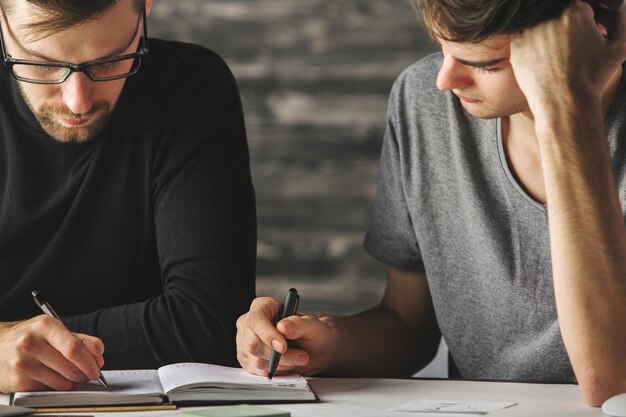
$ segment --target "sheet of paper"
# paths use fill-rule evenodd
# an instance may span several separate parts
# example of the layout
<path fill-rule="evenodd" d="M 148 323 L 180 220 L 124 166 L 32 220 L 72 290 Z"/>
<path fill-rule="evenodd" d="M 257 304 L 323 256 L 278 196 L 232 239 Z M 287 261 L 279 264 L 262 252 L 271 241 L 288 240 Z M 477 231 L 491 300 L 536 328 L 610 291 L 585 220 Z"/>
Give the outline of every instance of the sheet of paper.
<path fill-rule="evenodd" d="M 121 371 L 102 371 L 112 391 L 108 391 L 97 382 L 93 381 L 77 386 L 73 391 L 46 391 L 23 393 L 15 393 L 16 398 L 27 395 L 31 397 L 44 396 L 79 396 L 87 394 L 96 394 L 105 397 L 118 397 L 121 395 L 131 395 L 151 393 L 163 393 L 158 374 L 155 370 L 125 370 Z"/>
<path fill-rule="evenodd" d="M 407 403 L 399 407 L 390 409 L 387 411 L 419 412 L 438 413 L 473 414 L 482 415 L 492 411 L 500 410 L 514 405 L 517 403 L 499 402 L 474 402 L 447 400 L 421 400 L 413 402 Z"/>
<path fill-rule="evenodd" d="M 195 384 L 205 384 L 209 383 L 220 384 L 237 384 L 264 387 L 270 386 L 283 387 L 298 387 L 303 388 L 307 386 L 306 380 L 298 375 L 291 375 L 277 376 L 270 381 L 265 377 L 252 375 L 240 368 L 231 368 L 207 364 L 195 363 L 179 363 L 161 367 L 159 370 L 164 391 L 167 393 L 177 387 Z"/>

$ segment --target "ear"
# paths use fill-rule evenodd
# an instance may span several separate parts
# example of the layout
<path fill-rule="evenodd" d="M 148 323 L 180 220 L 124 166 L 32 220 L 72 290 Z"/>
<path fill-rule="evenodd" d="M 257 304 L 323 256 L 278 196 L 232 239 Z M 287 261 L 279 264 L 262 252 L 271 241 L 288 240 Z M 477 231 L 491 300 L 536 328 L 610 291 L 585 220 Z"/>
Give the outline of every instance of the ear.
<path fill-rule="evenodd" d="M 149 15 L 151 10 L 152 2 L 152 0 L 146 0 L 146 14 Z"/>

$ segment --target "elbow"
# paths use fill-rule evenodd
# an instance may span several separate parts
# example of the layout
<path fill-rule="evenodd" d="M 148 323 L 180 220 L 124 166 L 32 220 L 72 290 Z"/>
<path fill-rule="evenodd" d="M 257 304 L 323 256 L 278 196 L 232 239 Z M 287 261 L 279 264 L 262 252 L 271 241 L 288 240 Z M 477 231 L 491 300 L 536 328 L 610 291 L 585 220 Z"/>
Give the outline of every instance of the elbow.
<path fill-rule="evenodd" d="M 626 393 L 626 376 L 618 374 L 614 372 L 607 372 L 606 374 L 594 373 L 582 376 L 578 378 L 580 392 L 583 399 L 590 407 L 600 407 L 608 399 L 619 394 Z"/>
<path fill-rule="evenodd" d="M 606 399 L 610 398 L 610 396 L 598 391 L 599 390 L 584 388 L 581 384 L 580 388 L 581 396 L 588 406 L 593 407 L 600 407 Z"/>

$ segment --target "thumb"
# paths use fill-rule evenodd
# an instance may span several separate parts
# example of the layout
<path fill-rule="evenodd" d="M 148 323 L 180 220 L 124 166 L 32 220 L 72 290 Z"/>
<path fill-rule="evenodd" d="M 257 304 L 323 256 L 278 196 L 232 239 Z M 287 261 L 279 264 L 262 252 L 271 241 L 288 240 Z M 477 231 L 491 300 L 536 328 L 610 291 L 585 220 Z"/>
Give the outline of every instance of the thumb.
<path fill-rule="evenodd" d="M 323 323 L 316 317 L 309 315 L 300 315 L 298 316 L 294 316 L 288 317 L 280 321 L 277 325 L 278 330 L 288 339 L 293 340 L 302 340 L 304 341 L 314 339 L 324 327 Z"/>

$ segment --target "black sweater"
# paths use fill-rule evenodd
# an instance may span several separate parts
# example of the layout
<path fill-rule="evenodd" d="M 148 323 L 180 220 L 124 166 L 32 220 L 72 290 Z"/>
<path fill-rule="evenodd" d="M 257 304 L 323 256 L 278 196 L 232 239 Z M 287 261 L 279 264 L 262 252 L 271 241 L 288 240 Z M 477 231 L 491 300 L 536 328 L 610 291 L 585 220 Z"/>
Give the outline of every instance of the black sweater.
<path fill-rule="evenodd" d="M 105 342 L 105 368 L 152 368 L 179 361 L 199 361 L 224 364 L 235 364 L 235 319 L 247 310 L 254 295 L 256 236 L 255 204 L 241 104 L 234 79 L 223 61 L 215 54 L 198 46 L 150 39 L 149 52 L 138 74 L 128 79 L 116 107 L 104 131 L 88 143 L 62 144 L 44 133 L 17 90 L 16 81 L 2 68 L 0 81 L 0 321 L 22 320 L 40 314 L 29 293 L 35 288 L 50 302 L 70 330 L 97 336 Z"/>

